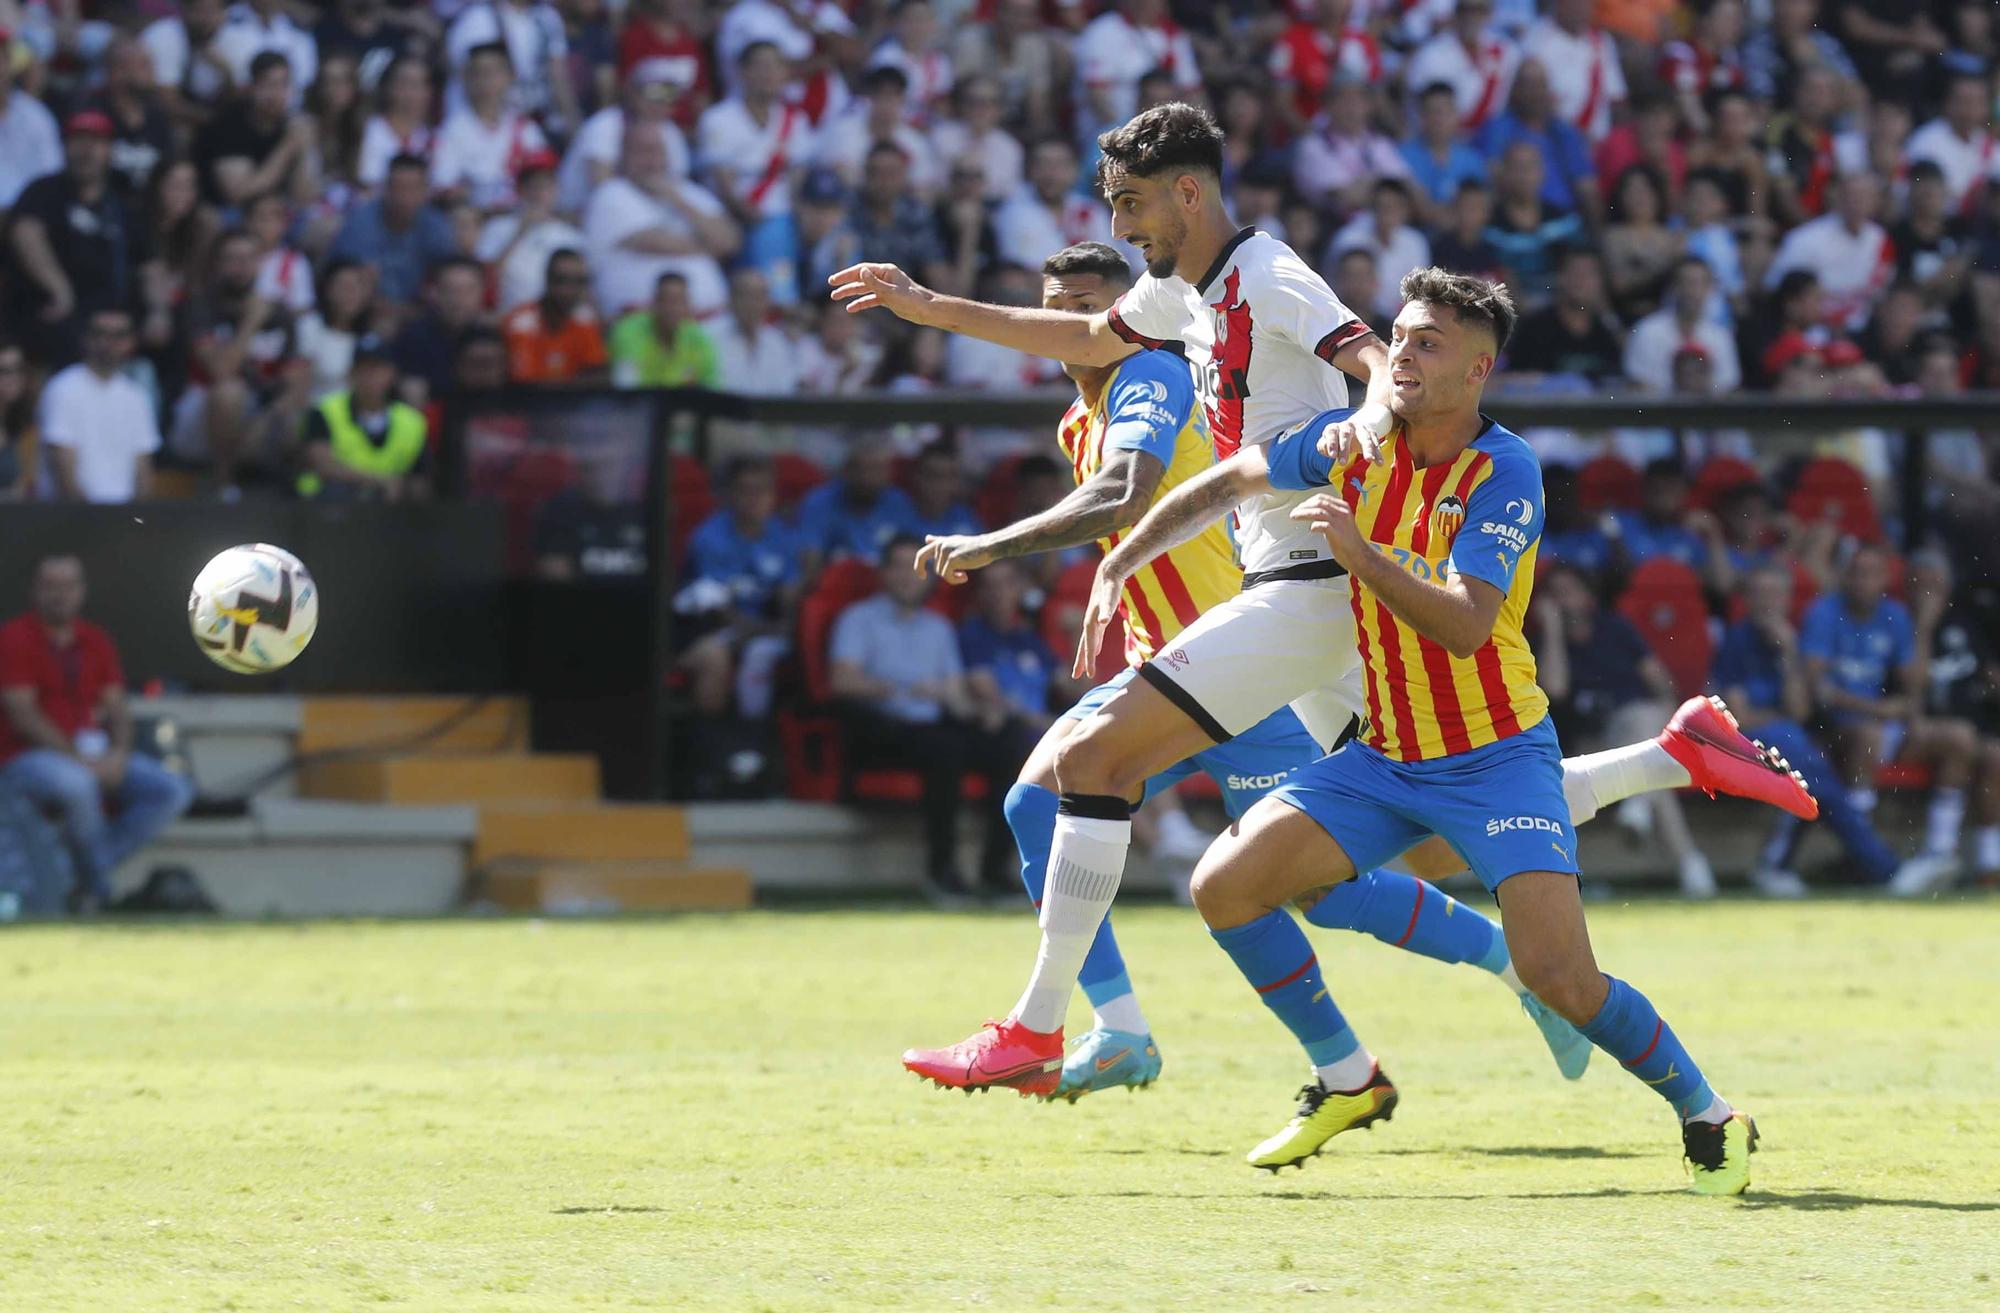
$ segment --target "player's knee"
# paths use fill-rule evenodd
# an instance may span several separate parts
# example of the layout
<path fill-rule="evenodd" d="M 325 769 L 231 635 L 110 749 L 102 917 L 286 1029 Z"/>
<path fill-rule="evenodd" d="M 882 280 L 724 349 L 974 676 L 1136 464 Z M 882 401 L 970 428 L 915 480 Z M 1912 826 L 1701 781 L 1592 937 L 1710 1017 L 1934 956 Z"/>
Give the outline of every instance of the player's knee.
<path fill-rule="evenodd" d="M 1111 735 L 1097 728 L 1098 721 L 1092 720 L 1068 737 L 1053 753 L 1053 769 L 1061 793 L 1131 796 L 1140 782 L 1130 779 L 1124 756 L 1113 741 Z"/>
<path fill-rule="evenodd" d="M 1573 954 L 1535 948 L 1514 951 L 1513 966 L 1522 983 L 1544 1004 L 1574 1024 L 1581 1024 L 1589 1019 L 1601 1003 L 1602 977 L 1591 961 L 1575 959 Z"/>

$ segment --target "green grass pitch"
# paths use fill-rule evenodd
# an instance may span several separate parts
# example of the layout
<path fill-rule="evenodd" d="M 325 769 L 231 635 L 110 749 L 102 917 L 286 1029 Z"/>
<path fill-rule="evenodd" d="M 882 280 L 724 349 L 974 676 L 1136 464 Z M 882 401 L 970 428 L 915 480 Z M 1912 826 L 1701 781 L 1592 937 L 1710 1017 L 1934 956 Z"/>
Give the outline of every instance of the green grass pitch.
<path fill-rule="evenodd" d="M 1758 1115 L 1765 1137 L 1750 1197 L 1718 1202 L 1684 1194 L 1675 1128 L 1663 1103 L 1606 1062 L 1565 1086 L 1512 998 L 1477 970 L 1441 967 L 1349 935 L 1315 934 L 1337 997 L 1404 1091 L 1396 1119 L 1274 1179 L 1239 1158 L 1287 1117 L 1302 1063 L 1186 910 L 1143 906 L 1119 915 L 1131 965 L 1167 1060 L 1159 1087 L 1064 1105 L 939 1093 L 898 1069 L 901 1047 L 950 1041 L 1011 1003 L 1035 940 L 1025 913 L 780 912 L 613 923 L 466 922 L 288 927 L 17 929 L 0 937 L 0 1310 L 441 1309 L 1467 1309 L 2000 1307 L 2000 901 L 1902 905 L 1593 905 L 1600 961 L 1650 992 L 1725 1093 Z"/>

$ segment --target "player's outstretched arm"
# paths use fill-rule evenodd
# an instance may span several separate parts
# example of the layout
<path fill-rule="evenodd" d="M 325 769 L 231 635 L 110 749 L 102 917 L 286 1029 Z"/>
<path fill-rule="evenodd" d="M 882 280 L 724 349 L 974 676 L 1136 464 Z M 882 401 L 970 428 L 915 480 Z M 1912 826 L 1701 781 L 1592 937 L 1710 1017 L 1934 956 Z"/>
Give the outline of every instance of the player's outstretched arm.
<path fill-rule="evenodd" d="M 1348 416 L 1324 426 L 1317 443 L 1320 452 L 1342 465 L 1358 453 L 1372 462 L 1380 459 L 1382 442 L 1396 425 L 1389 403 L 1394 395 L 1389 350 L 1376 334 L 1369 332 L 1337 351 L 1332 360 L 1338 368 L 1367 384 L 1363 402 Z"/>
<path fill-rule="evenodd" d="M 881 306 L 908 322 L 989 341 L 1023 352 L 1078 365 L 1108 366 L 1140 349 L 1119 337 L 1110 327 L 1105 312 L 1088 315 L 1026 307 L 996 305 L 945 295 L 923 286 L 894 264 L 859 263 L 829 275 L 832 299 L 845 303 L 850 313 Z"/>
<path fill-rule="evenodd" d="M 978 535 L 928 536 L 912 562 L 919 573 L 929 570 L 953 585 L 965 582 L 969 572 L 999 560 L 1085 545 L 1137 523 L 1151 503 L 1166 470 L 1162 460 L 1144 451 L 1119 450 L 1107 453 L 1105 466 L 1062 500 L 1046 510 L 989 533 Z"/>
<path fill-rule="evenodd" d="M 1249 447 L 1183 483 L 1154 506 L 1119 545 L 1099 565 L 1079 637 L 1079 644 L 1072 675 L 1083 679 L 1092 668 L 1127 578 L 1156 557 L 1192 539 L 1248 496 L 1272 488 L 1264 446 Z"/>
<path fill-rule="evenodd" d="M 1310 522 L 1315 531 L 1325 537 L 1335 559 L 1407 624 L 1457 657 L 1470 657 L 1490 640 L 1506 593 L 1491 583 L 1454 572 L 1441 583 L 1421 580 L 1364 540 L 1345 499 L 1335 494 L 1319 494 L 1303 502 L 1292 511 L 1292 518 Z"/>

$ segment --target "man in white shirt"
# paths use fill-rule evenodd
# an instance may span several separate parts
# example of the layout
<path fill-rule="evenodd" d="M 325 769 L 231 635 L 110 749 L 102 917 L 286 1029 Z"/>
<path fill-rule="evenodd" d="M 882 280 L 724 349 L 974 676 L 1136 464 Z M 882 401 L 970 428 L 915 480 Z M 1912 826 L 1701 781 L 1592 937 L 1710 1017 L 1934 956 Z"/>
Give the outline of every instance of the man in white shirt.
<path fill-rule="evenodd" d="M 1686 347 L 1698 348 L 1709 364 L 1711 393 L 1722 394 L 1735 390 L 1741 383 L 1740 363 L 1733 335 L 1705 313 L 1715 285 L 1712 271 L 1699 257 L 1686 256 L 1676 265 L 1664 306 L 1637 321 L 1626 340 L 1623 374 L 1651 392 L 1674 391 L 1674 360 Z"/>
<path fill-rule="evenodd" d="M 1078 158 L 1066 140 L 1050 137 L 1035 144 L 1029 155 L 1027 180 L 994 214 L 993 227 L 1003 261 L 1026 268 L 1038 268 L 1046 253 L 1085 240 L 1110 242 L 1111 232 L 1106 206 L 1077 192 Z"/>
<path fill-rule="evenodd" d="M 629 130 L 622 143 L 620 173 L 598 186 L 584 215 L 584 230 L 599 310 L 609 323 L 633 307 L 647 303 L 661 274 L 672 271 L 685 277 L 690 305 L 696 317 L 708 317 L 722 310 L 727 291 L 719 261 L 733 255 L 741 245 L 741 233 L 718 199 L 703 188 L 672 177 L 658 133 Z"/>
<path fill-rule="evenodd" d="M 546 113 L 557 123 L 575 126 L 580 116 L 568 69 L 568 47 L 563 20 L 553 6 L 533 0 L 488 0 L 468 6 L 452 22 L 445 39 L 445 60 L 453 76 L 448 107 L 456 109 L 470 90 L 457 85 L 466 73 L 470 53 L 496 41 L 507 49 L 516 75 L 510 94 L 512 107 L 528 113 Z"/>
<path fill-rule="evenodd" d="M 772 44 L 785 59 L 800 64 L 815 55 L 816 37 L 839 40 L 853 35 L 853 23 L 834 0 L 738 0 L 728 5 L 716 31 L 716 57 L 725 88 L 733 94 L 741 89 L 741 57 L 754 43 Z"/>
<path fill-rule="evenodd" d="M 1552 0 L 1550 15 L 1533 26 L 1524 39 L 1521 57 L 1538 61 L 1547 72 L 1558 113 L 1596 144 L 1611 131 L 1614 105 L 1627 99 L 1627 87 L 1613 38 L 1593 21 L 1593 0 Z"/>
<path fill-rule="evenodd" d="M 771 320 L 772 301 L 767 277 L 759 270 L 747 268 L 736 270 L 730 277 L 728 311 L 707 327 L 716 349 L 721 389 L 748 395 L 792 395 L 798 391 L 799 350 L 789 335 Z"/>
<path fill-rule="evenodd" d="M 0 212 L 11 207 L 23 188 L 35 179 L 62 169 L 64 162 L 60 133 L 53 114 L 37 99 L 16 85 L 14 65 L 7 53 L 7 43 L 0 40 Z"/>
<path fill-rule="evenodd" d="M 1451 86 L 1463 128 L 1470 133 L 1505 109 L 1521 53 L 1513 43 L 1493 34 L 1488 27 L 1493 11 L 1492 0 L 1460 0 L 1450 28 L 1428 39 L 1416 52 L 1406 69 L 1405 86 L 1415 93 L 1439 81 Z"/>
<path fill-rule="evenodd" d="M 131 313 L 121 308 L 98 308 L 89 315 L 83 339 L 84 360 L 60 371 L 46 384 L 39 402 L 38 419 L 44 452 L 43 494 L 65 502 L 128 503 L 151 495 L 152 455 L 162 444 L 151 399 L 144 389 L 121 372 L 133 349 L 134 325 Z"/>
<path fill-rule="evenodd" d="M 984 198 L 995 203 L 1006 200 L 1022 182 L 1025 153 L 1020 139 L 1001 126 L 1004 99 L 999 80 L 984 73 L 960 80 L 954 99 L 957 117 L 939 122 L 931 131 L 930 143 L 942 169 L 948 170 L 962 160 L 973 160 L 982 172 Z"/>
<path fill-rule="evenodd" d="M 1078 85 L 1079 141 L 1092 141 L 1098 132 L 1126 121 L 1137 111 L 1139 80 L 1154 69 L 1165 70 L 1177 90 L 1190 100 L 1200 100 L 1204 87 L 1191 39 L 1169 16 L 1166 0 L 1120 0 L 1116 7 L 1090 22 L 1079 35 L 1072 50 Z"/>
<path fill-rule="evenodd" d="M 869 55 L 868 69 L 892 67 L 904 74 L 907 111 L 919 123 L 929 123 L 954 88 L 954 69 L 951 57 L 938 47 L 936 18 L 929 0 L 902 0 L 895 6 L 892 32 Z"/>
<path fill-rule="evenodd" d="M 437 136 L 431 163 L 431 184 L 438 191 L 460 193 L 484 214 L 499 214 L 516 204 L 516 177 L 529 158 L 549 152 L 548 141 L 535 121 L 509 103 L 513 77 L 512 59 L 506 46 L 495 41 L 469 51 L 465 69 L 466 105 L 447 114 Z"/>
<path fill-rule="evenodd" d="M 1410 186 L 1401 178 L 1383 177 L 1373 185 L 1369 209 L 1358 214 L 1337 232 L 1327 249 L 1334 262 L 1350 250 L 1365 250 L 1373 256 L 1378 281 L 1373 301 L 1358 303 L 1374 314 L 1392 320 L 1401 307 L 1400 283 L 1407 273 L 1431 263 L 1431 245 L 1422 231 L 1413 224 L 1414 202 Z M 1355 306 L 1357 302 L 1343 300 L 1346 305 Z"/>
<path fill-rule="evenodd" d="M 910 188 L 928 202 L 944 180 L 932 146 L 908 119 L 908 77 L 901 68 L 890 64 L 871 69 L 862 80 L 862 102 L 821 128 L 813 144 L 812 163 L 833 170 L 849 188 L 858 185 L 868 151 L 877 141 L 893 144 L 908 160 Z"/>
<path fill-rule="evenodd" d="M 1955 76 L 1946 91 L 1941 114 L 1917 129 L 1908 139 L 1904 151 L 1908 162 L 1932 161 L 1942 170 L 1952 208 L 1968 208 L 1980 186 L 2000 177 L 2000 144 L 1991 130 L 1985 80 L 1970 74 Z"/>
<path fill-rule="evenodd" d="M 706 184 L 741 224 L 753 225 L 790 214 L 792 178 L 810 155 L 812 127 L 804 111 L 782 101 L 789 66 L 777 45 L 759 41 L 745 48 L 738 59 L 739 92 L 704 111 L 697 124 L 697 164 Z"/>
<path fill-rule="evenodd" d="M 551 161 L 546 156 L 531 158 L 518 178 L 519 203 L 513 210 L 486 221 L 475 254 L 498 276 L 498 306 L 508 308 L 539 302 L 544 293 L 549 260 L 558 250 L 582 250 L 588 243 L 584 233 L 557 214 L 557 184 Z"/>
<path fill-rule="evenodd" d="M 581 212 L 595 188 L 614 173 L 622 140 L 628 124 L 648 125 L 660 135 L 667 157 L 669 171 L 677 177 L 689 177 L 692 161 L 686 138 L 670 116 L 679 98 L 693 82 L 696 70 L 692 60 L 653 56 L 636 64 L 625 79 L 623 105 L 609 105 L 590 116 L 573 140 L 563 160 L 560 176 L 560 198 L 566 212 Z"/>
<path fill-rule="evenodd" d="M 183 0 L 178 15 L 160 18 L 145 27 L 139 37 L 152 62 L 155 81 L 176 120 L 190 130 L 199 126 L 232 89 L 233 75 L 218 46 L 224 15 L 223 0 Z"/>
<path fill-rule="evenodd" d="M 1856 333 L 1864 326 L 1876 300 L 1895 273 L 1895 250 L 1885 230 L 1874 219 L 1881 201 L 1881 183 L 1872 173 L 1858 172 L 1844 175 L 1836 181 L 1832 210 L 1791 230 L 1784 237 L 1766 273 L 1765 287 L 1775 287 L 1792 269 L 1805 269 L 1819 278 L 1827 322 Z"/>
<path fill-rule="evenodd" d="M 318 48 L 311 35 L 293 23 L 279 0 L 246 0 L 231 7 L 215 42 L 215 51 L 228 66 L 234 83 L 240 86 L 248 84 L 252 59 L 266 50 L 283 55 L 293 74 L 291 106 L 295 111 L 302 103 L 304 92 L 317 78 Z"/>

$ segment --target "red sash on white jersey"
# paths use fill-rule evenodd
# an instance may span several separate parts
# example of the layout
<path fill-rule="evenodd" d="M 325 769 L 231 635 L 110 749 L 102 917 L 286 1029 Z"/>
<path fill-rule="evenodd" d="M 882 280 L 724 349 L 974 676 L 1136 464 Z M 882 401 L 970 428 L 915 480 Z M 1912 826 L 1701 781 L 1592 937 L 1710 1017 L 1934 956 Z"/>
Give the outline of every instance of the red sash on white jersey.
<path fill-rule="evenodd" d="M 1592 60 L 1586 98 L 1576 120 L 1576 125 L 1588 138 L 1592 133 L 1591 126 L 1598 114 L 1604 91 L 1603 40 L 1602 33 L 1593 31 L 1591 35 Z"/>
<path fill-rule="evenodd" d="M 1484 75 L 1481 90 L 1473 108 L 1463 119 L 1463 127 L 1470 129 L 1481 127 L 1495 111 L 1499 103 L 1505 58 L 1504 51 L 1498 42 L 1489 42 L 1482 48 L 1477 48 L 1469 52 L 1473 67 Z"/>
<path fill-rule="evenodd" d="M 1060 217 L 1060 226 L 1064 243 L 1070 245 L 1093 239 L 1095 232 L 1094 221 L 1097 215 L 1098 203 L 1071 194 L 1065 197 Z"/>
<path fill-rule="evenodd" d="M 776 140 L 764 171 L 745 196 L 745 204 L 751 208 L 758 208 L 765 197 L 790 166 L 786 148 L 798 120 L 804 112 L 787 103 L 779 106 L 781 117 Z"/>

